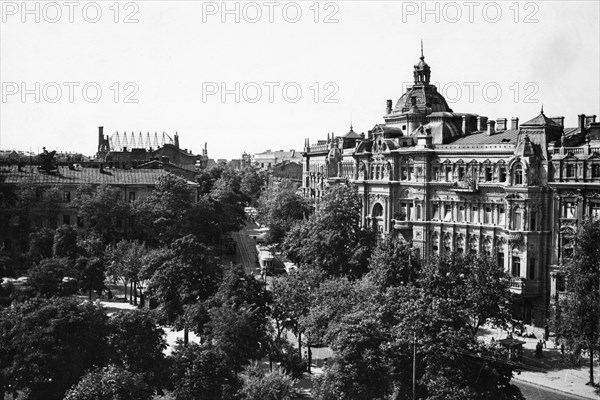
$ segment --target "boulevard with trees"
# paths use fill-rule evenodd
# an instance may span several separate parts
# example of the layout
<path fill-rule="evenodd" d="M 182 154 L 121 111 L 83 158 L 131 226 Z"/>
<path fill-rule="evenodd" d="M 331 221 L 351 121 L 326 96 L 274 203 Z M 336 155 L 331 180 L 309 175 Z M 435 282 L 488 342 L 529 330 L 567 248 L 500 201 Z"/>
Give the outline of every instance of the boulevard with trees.
<path fill-rule="evenodd" d="M 173 175 L 160 180 L 149 196 L 127 203 L 111 187 L 81 187 L 74 201 L 78 213 L 90 228 L 83 232 L 67 225 L 37 229 L 36 218 L 53 218 L 53 206 L 41 205 L 22 211 L 19 228 L 28 241 L 28 252 L 18 259 L 3 253 L 0 266 L 15 277 L 24 272 L 27 279 L 17 285 L 3 285 L 1 294 L 10 301 L 0 311 L 0 390 L 9 398 L 44 400 L 130 399 L 149 400 L 209 399 L 245 400 L 298 398 L 297 383 L 310 368 L 313 347 L 330 347 L 334 353 L 321 375 L 313 379 L 312 397 L 317 400 L 358 399 L 523 399 L 519 389 L 510 382 L 515 366 L 500 347 L 478 340 L 478 333 L 485 324 L 506 328 L 511 321 L 510 276 L 486 254 L 450 254 L 422 259 L 400 236 L 382 236 L 360 223 L 361 200 L 354 188 L 342 184 L 330 188 L 313 209 L 288 181 L 264 189 L 265 177 L 256 170 L 235 171 L 219 167 L 201 172 L 194 189 Z M 588 305 L 599 304 L 599 258 L 600 221 L 584 221 L 573 259 L 563 267 L 571 297 L 561 303 L 561 334 L 568 342 L 568 351 L 599 352 L 599 310 Z M 299 267 L 266 283 L 245 272 L 244 266 L 222 262 L 222 238 L 244 226 L 244 206 L 258 206 L 263 220 L 274 232 L 268 239 Z M 108 314 L 105 308 L 88 300 L 110 288 L 139 309 Z M 184 331 L 184 340 L 167 349 L 164 326 Z M 30 204 L 32 187 L 19 188 L 10 204 Z M 200 340 L 188 339 L 192 331 Z M 52 203 L 57 196 L 45 196 Z"/>

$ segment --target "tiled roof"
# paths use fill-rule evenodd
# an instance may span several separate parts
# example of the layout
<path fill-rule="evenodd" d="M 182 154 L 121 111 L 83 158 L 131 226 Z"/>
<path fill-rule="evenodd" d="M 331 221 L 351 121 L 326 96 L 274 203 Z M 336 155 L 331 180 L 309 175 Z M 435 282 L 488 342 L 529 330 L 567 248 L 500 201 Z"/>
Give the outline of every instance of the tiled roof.
<path fill-rule="evenodd" d="M 506 131 L 498 132 L 493 135 L 489 135 L 484 131 L 475 132 L 467 136 L 461 137 L 450 143 L 450 145 L 483 144 L 515 144 L 519 130 L 506 130 Z"/>
<path fill-rule="evenodd" d="M 37 166 L 25 166 L 20 173 L 17 166 L 11 166 L 9 170 L 0 168 L 0 182 L 15 184 L 23 182 L 31 182 L 39 184 L 48 184 L 53 185 L 57 184 L 66 185 L 91 184 L 124 185 L 155 185 L 159 178 L 170 173 L 161 169 L 137 169 L 133 170 L 125 169 L 106 169 L 101 173 L 99 168 L 80 168 L 75 170 L 71 170 L 65 166 L 60 166 L 56 174 L 50 174 L 38 171 Z"/>

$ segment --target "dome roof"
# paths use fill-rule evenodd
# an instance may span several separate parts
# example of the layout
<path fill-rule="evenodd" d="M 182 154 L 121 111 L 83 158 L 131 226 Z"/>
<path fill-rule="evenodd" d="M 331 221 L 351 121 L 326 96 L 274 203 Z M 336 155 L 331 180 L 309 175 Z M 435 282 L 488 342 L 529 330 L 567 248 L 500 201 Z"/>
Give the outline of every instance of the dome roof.
<path fill-rule="evenodd" d="M 427 114 L 434 112 L 452 112 L 443 96 L 439 93 L 434 85 L 416 85 L 409 88 L 406 91 L 397 102 L 391 114 L 399 114 L 409 112 L 414 104 L 418 110 L 418 111 Z"/>

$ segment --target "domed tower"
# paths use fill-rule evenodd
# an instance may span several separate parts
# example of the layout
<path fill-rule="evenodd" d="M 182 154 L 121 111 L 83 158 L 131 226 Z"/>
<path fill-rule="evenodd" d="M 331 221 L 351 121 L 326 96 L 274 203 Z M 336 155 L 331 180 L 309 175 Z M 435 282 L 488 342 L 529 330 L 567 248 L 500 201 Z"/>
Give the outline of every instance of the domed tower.
<path fill-rule="evenodd" d="M 438 92 L 436 87 L 430 84 L 431 68 L 425 61 L 421 43 L 421 55 L 419 63 L 414 68 L 413 74 L 414 82 L 413 86 L 408 87 L 406 91 L 400 98 L 393 109 L 389 105 L 386 114 L 384 118 L 386 125 L 398 127 L 402 130 L 404 135 L 409 135 L 422 124 L 426 124 L 426 116 L 434 112 L 452 112 L 443 96 Z M 388 100 L 388 106 L 391 101 Z"/>

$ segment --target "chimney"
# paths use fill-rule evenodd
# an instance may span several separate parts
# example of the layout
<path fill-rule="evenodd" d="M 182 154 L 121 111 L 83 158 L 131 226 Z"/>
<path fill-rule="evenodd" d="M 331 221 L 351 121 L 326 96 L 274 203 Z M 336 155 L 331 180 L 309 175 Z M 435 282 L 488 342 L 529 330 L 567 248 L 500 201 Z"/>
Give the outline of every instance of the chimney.
<path fill-rule="evenodd" d="M 177 131 L 176 134 L 174 136 L 174 145 L 178 150 L 179 148 L 179 137 Z"/>
<path fill-rule="evenodd" d="M 585 128 L 589 128 L 591 124 L 596 122 L 596 115 L 591 115 L 593 116 L 586 116 L 585 119 L 584 126 Z"/>
<path fill-rule="evenodd" d="M 484 116 L 478 116 L 477 119 L 478 130 L 481 131 L 485 131 L 487 128 L 487 124 L 488 118 Z"/>
<path fill-rule="evenodd" d="M 578 128 L 580 132 L 584 132 L 583 131 L 585 128 L 585 121 L 586 117 L 585 114 L 582 114 L 578 115 Z"/>
<path fill-rule="evenodd" d="M 552 117 L 548 118 L 550 119 L 562 127 L 564 127 L 564 118 L 566 117 Z"/>
<path fill-rule="evenodd" d="M 507 119 L 505 118 L 500 118 L 496 120 L 496 127 L 498 132 L 507 130 L 506 129 L 507 123 Z"/>
<path fill-rule="evenodd" d="M 99 130 L 98 136 L 99 140 L 98 144 L 99 146 L 103 144 L 104 139 L 103 130 L 103 126 L 101 126 L 98 128 Z"/>
<path fill-rule="evenodd" d="M 519 125 L 519 119 L 518 117 L 515 117 L 511 118 L 511 129 L 513 130 L 517 130 Z"/>
<path fill-rule="evenodd" d="M 390 99 L 389 98 L 386 102 L 386 115 L 387 115 L 391 114 L 392 110 L 392 100 Z"/>
<path fill-rule="evenodd" d="M 496 122 L 492 120 L 489 120 L 487 124 L 487 130 L 486 134 L 489 136 L 494 135 L 495 133 L 495 126 Z"/>
<path fill-rule="evenodd" d="M 464 135 L 468 134 L 467 129 L 468 131 L 468 119 L 466 115 L 463 115 L 462 118 L 462 130 Z"/>

